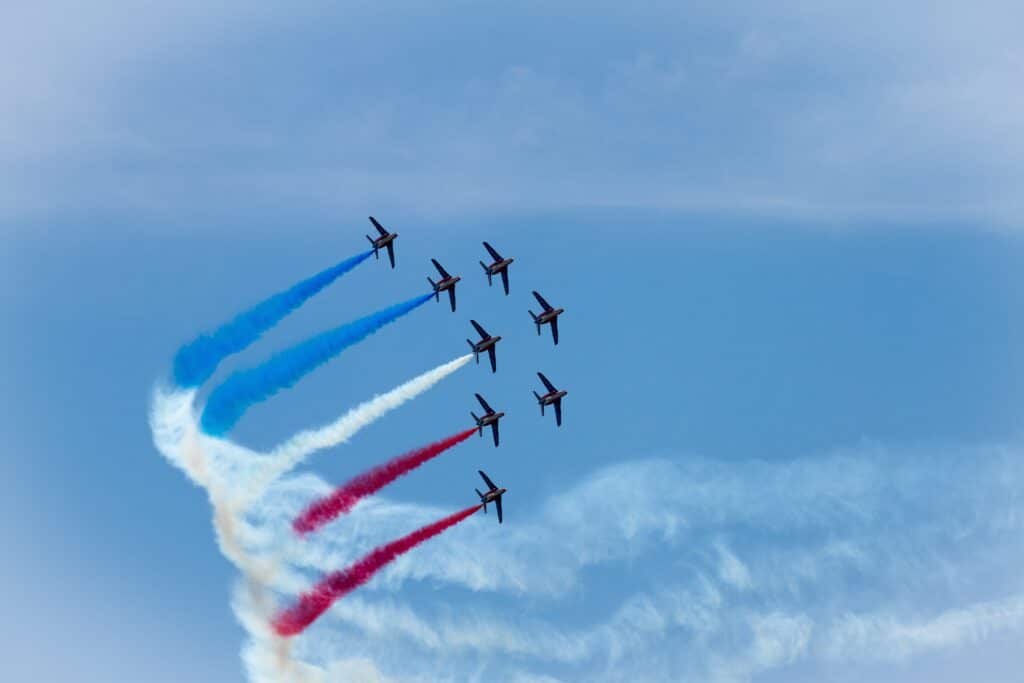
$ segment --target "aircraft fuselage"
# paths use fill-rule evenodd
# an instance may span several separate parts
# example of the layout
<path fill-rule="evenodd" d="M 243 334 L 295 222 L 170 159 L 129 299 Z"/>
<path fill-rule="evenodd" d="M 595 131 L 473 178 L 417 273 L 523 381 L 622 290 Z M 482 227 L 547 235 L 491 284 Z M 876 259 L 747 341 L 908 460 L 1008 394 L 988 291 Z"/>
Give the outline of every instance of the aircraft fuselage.
<path fill-rule="evenodd" d="M 441 292 L 449 289 L 455 286 L 455 284 L 461 280 L 461 276 L 454 276 L 442 279 L 434 285 L 436 292 Z"/>
<path fill-rule="evenodd" d="M 487 269 L 490 274 L 497 274 L 506 269 L 514 260 L 514 258 L 506 258 L 499 261 L 497 261 L 487 266 Z"/>
<path fill-rule="evenodd" d="M 537 324 L 546 324 L 551 322 L 564 312 L 565 308 L 558 308 L 543 312 L 537 316 Z"/>
<path fill-rule="evenodd" d="M 498 420 L 506 414 L 503 412 L 496 412 L 494 413 L 487 414 L 478 419 L 478 426 L 482 427 L 490 425 L 494 423 L 498 422 Z"/>
<path fill-rule="evenodd" d="M 390 233 L 385 236 L 381 236 L 372 240 L 374 247 L 378 249 L 385 247 L 389 244 L 393 242 L 398 235 L 398 233 Z"/>
<path fill-rule="evenodd" d="M 492 347 L 494 347 L 496 343 L 503 338 L 500 336 L 493 336 L 475 343 L 473 345 L 474 350 L 478 353 L 486 351 Z"/>
<path fill-rule="evenodd" d="M 565 390 L 558 390 L 560 391 L 550 392 L 540 397 L 540 402 L 544 405 L 550 405 L 559 399 L 560 399 L 569 393 Z"/>
<path fill-rule="evenodd" d="M 489 491 L 483 494 L 481 499 L 484 504 L 493 502 L 499 499 L 508 490 L 504 487 Z"/>

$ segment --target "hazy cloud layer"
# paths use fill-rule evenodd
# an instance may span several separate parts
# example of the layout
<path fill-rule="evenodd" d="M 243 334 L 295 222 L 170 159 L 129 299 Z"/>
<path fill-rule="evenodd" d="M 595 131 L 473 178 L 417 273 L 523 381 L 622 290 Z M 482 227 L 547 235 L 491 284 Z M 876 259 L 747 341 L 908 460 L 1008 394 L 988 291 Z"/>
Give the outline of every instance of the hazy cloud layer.
<path fill-rule="evenodd" d="M 3 160 L 0 164 L 0 215 L 8 219 L 87 211 L 126 212 L 164 219 L 196 215 L 353 210 L 370 205 L 431 215 L 484 211 L 618 205 L 779 214 L 813 220 L 964 221 L 975 225 L 1015 227 L 1023 215 L 1018 189 L 1024 177 L 1024 51 L 1014 28 L 1024 22 L 1022 5 L 1008 2 L 810 3 L 794 1 L 753 9 L 746 3 L 651 3 L 628 10 L 617 3 L 493 6 L 408 2 L 385 9 L 359 2 L 268 6 L 103 2 L 87 6 L 57 2 L 15 9 L 0 29 Z"/>

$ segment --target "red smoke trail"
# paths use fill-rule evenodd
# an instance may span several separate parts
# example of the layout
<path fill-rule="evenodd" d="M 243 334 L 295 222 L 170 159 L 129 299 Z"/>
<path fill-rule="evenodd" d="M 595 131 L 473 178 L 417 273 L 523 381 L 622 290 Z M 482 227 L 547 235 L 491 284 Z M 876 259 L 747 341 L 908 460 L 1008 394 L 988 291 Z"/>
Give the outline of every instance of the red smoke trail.
<path fill-rule="evenodd" d="M 337 600 L 371 579 L 375 573 L 398 557 L 425 541 L 466 519 L 480 509 L 481 505 L 475 505 L 424 527 L 388 544 L 378 547 L 348 568 L 328 575 L 310 591 L 301 595 L 292 607 L 280 613 L 272 623 L 275 632 L 282 637 L 289 637 L 301 633 Z"/>
<path fill-rule="evenodd" d="M 328 523 L 341 514 L 349 512 L 360 499 L 370 495 L 450 448 L 464 441 L 477 430 L 472 428 L 460 433 L 397 457 L 354 478 L 334 491 L 328 496 L 314 502 L 298 517 L 293 521 L 293 529 L 300 534 L 309 533 Z"/>

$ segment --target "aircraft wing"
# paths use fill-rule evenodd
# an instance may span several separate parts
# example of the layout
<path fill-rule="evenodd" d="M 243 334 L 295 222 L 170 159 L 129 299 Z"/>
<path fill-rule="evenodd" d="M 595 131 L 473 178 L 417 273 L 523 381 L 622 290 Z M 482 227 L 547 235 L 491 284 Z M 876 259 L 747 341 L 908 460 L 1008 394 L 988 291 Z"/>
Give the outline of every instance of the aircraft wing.
<path fill-rule="evenodd" d="M 483 245 L 487 250 L 495 262 L 501 261 L 503 259 L 500 255 L 488 242 L 484 241 Z"/>
<path fill-rule="evenodd" d="M 443 278 L 450 278 L 450 275 L 437 260 L 432 258 L 431 260 L 433 264 Z"/>
<path fill-rule="evenodd" d="M 545 311 L 552 310 L 552 306 L 536 291 L 532 291 L 533 294 L 539 303 L 544 309 Z"/>
<path fill-rule="evenodd" d="M 381 236 L 386 236 L 389 234 L 387 230 L 382 227 L 379 223 L 374 217 L 370 216 L 369 219 Z"/>
<path fill-rule="evenodd" d="M 501 276 L 505 294 L 508 295 L 509 291 L 509 278 L 508 271 L 507 267 L 501 271 Z"/>
<path fill-rule="evenodd" d="M 501 497 L 497 497 L 494 502 L 496 508 L 499 524 L 502 523 L 502 519 L 503 517 L 502 512 Z"/>
<path fill-rule="evenodd" d="M 551 320 L 550 325 L 554 343 L 557 346 L 559 338 L 557 316 Z"/>
<path fill-rule="evenodd" d="M 477 393 L 475 395 L 478 401 L 486 412 L 488 414 L 494 413 L 494 411 L 481 395 Z"/>
<path fill-rule="evenodd" d="M 387 251 L 390 262 L 391 267 L 394 268 L 395 266 L 394 242 L 389 242 L 386 246 Z"/>
<path fill-rule="evenodd" d="M 482 470 L 478 470 L 478 472 L 486 484 L 489 488 L 489 490 L 496 490 L 497 487 Z"/>
<path fill-rule="evenodd" d="M 483 329 L 481 325 L 474 320 L 470 321 L 483 340 L 491 336 Z"/>
<path fill-rule="evenodd" d="M 492 373 L 496 371 L 496 350 L 494 346 L 490 346 L 488 349 L 489 358 L 492 369 Z"/>
<path fill-rule="evenodd" d="M 499 445 L 499 429 L 498 422 L 496 421 L 491 424 L 494 443 L 496 447 Z"/>
<path fill-rule="evenodd" d="M 451 307 L 451 310 L 454 312 L 456 309 L 456 291 L 454 285 L 448 289 Z"/>
<path fill-rule="evenodd" d="M 543 373 L 537 372 L 538 376 L 549 392 L 553 392 L 557 391 L 556 387 L 549 381 Z"/>
<path fill-rule="evenodd" d="M 562 411 L 561 398 L 554 401 L 554 405 L 556 420 L 556 425 L 561 427 L 562 419 Z"/>

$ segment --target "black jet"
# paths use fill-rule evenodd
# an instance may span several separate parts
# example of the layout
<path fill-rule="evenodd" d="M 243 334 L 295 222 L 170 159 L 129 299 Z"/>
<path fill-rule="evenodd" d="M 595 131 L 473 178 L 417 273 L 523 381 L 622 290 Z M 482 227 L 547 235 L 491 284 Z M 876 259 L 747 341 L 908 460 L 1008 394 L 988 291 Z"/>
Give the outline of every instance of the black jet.
<path fill-rule="evenodd" d="M 432 258 L 431 261 L 441 276 L 440 280 L 436 282 L 429 277 L 426 278 L 433 288 L 435 296 L 435 300 L 439 301 L 441 292 L 447 290 L 449 294 L 452 312 L 456 311 L 456 302 L 455 287 L 456 283 L 460 281 L 462 277 L 450 275 L 441 265 L 437 260 Z"/>
<path fill-rule="evenodd" d="M 561 403 L 563 397 L 567 395 L 567 391 L 563 390 L 559 390 L 547 379 L 543 373 L 539 372 L 537 374 L 547 390 L 547 393 L 543 395 L 533 392 L 540 406 L 542 417 L 545 413 L 545 405 L 554 405 L 557 426 L 561 426 L 562 420 Z"/>
<path fill-rule="evenodd" d="M 503 412 L 495 412 L 481 395 L 477 393 L 475 396 L 485 412 L 484 417 L 478 417 L 471 411 L 471 415 L 475 421 L 479 431 L 479 435 L 482 436 L 484 427 L 490 425 L 492 429 L 493 440 L 496 447 L 499 445 L 499 420 L 506 414 Z"/>
<path fill-rule="evenodd" d="M 395 267 L 394 242 L 399 233 L 389 233 L 374 217 L 370 216 L 369 219 L 381 236 L 375 239 L 366 234 L 368 240 L 374 248 L 374 255 L 379 260 L 379 248 L 386 248 L 392 269 Z"/>
<path fill-rule="evenodd" d="M 483 245 L 492 257 L 493 261 L 489 266 L 481 261 L 480 264 L 487 275 L 489 286 L 492 286 L 492 276 L 500 273 L 502 280 L 505 294 L 509 295 L 509 285 L 508 266 L 515 260 L 512 258 L 502 258 L 500 255 L 488 242 L 484 241 Z"/>
<path fill-rule="evenodd" d="M 467 339 L 467 342 L 473 350 L 476 357 L 476 362 L 479 363 L 479 354 L 484 351 L 488 351 L 492 372 L 496 372 L 496 361 L 495 344 L 503 338 L 500 336 L 491 336 L 474 320 L 470 320 L 471 323 L 481 337 L 480 341 L 475 343 Z"/>
<path fill-rule="evenodd" d="M 495 504 L 499 524 L 502 523 L 502 511 L 501 496 L 507 492 L 507 488 L 498 488 L 482 470 L 477 470 L 488 487 L 487 493 L 482 493 L 477 489 L 475 489 L 483 505 L 485 515 L 487 511 L 487 503 L 492 502 Z"/>
<path fill-rule="evenodd" d="M 533 294 L 543 309 L 541 314 L 536 316 L 531 309 L 529 312 L 536 326 L 537 334 L 541 335 L 541 325 L 546 324 L 550 324 L 554 344 L 557 345 L 559 338 L 557 320 L 558 316 L 565 312 L 563 308 L 554 308 L 536 291 L 532 291 Z"/>

